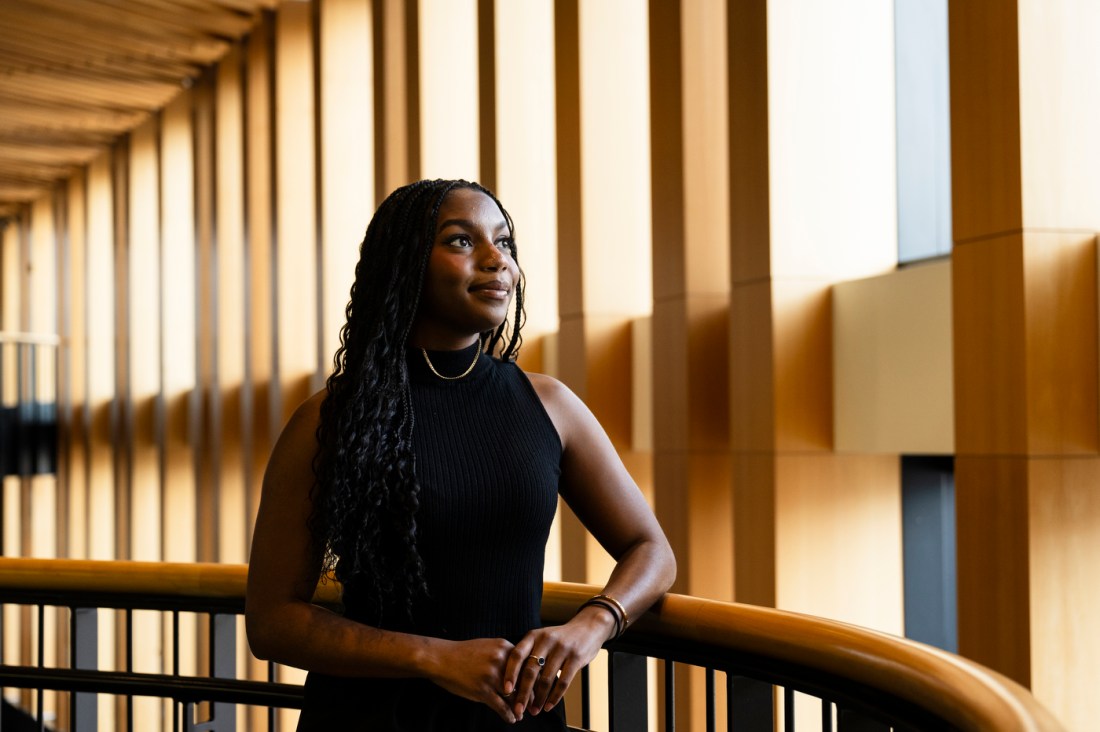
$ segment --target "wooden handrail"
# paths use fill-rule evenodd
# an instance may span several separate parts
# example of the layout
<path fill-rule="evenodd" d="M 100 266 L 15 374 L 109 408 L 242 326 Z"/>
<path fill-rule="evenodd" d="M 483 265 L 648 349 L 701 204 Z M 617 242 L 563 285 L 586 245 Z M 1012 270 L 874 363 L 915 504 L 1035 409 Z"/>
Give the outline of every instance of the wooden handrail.
<path fill-rule="evenodd" d="M 919 709 L 928 710 L 962 731 L 1061 732 L 1064 728 L 1024 687 L 998 673 L 966 659 L 923 644 L 848 624 L 775 609 L 670 594 L 632 625 L 622 644 L 660 656 L 706 659 L 705 664 L 718 668 L 738 666 L 738 659 L 751 658 L 769 668 L 784 669 L 787 676 L 808 681 L 835 679 L 843 685 L 884 693 Z M 6 591 L 173 596 L 183 599 L 244 599 L 246 565 L 0 558 L 0 600 Z M 561 623 L 573 616 L 582 602 L 598 591 L 595 586 L 552 582 L 545 585 L 542 613 L 547 623 Z M 328 604 L 339 602 L 339 587 L 331 582 L 320 584 L 314 600 Z"/>
<path fill-rule="evenodd" d="M 996 672 L 964 658 L 921 643 L 845 623 L 770 608 L 670 594 L 632 625 L 628 636 L 640 646 L 674 647 L 689 655 L 695 648 L 710 648 L 708 655 L 747 656 L 801 668 L 824 677 L 847 679 L 868 689 L 879 689 L 935 713 L 959 729 L 979 731 L 1053 732 L 1065 729 L 1024 687 Z M 553 623 L 567 619 L 595 591 L 595 587 L 548 582 L 543 605 L 543 620 Z"/>

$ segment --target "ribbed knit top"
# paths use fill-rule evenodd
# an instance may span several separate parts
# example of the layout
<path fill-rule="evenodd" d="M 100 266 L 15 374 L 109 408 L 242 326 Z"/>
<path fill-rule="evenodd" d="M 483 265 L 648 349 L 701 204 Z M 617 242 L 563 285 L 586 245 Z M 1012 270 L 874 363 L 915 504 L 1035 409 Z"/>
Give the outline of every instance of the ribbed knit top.
<path fill-rule="evenodd" d="M 429 597 L 415 605 L 413 627 L 402 624 L 399 629 L 458 640 L 483 637 L 503 637 L 515 642 L 539 623 L 545 546 L 556 508 L 562 449 L 559 435 L 525 374 L 514 364 L 480 355 L 474 368 L 466 377 L 447 381 L 431 372 L 419 349 L 410 349 L 407 355 L 414 418 L 413 443 L 420 494 L 416 523 L 416 545 L 425 565 Z M 436 370 L 447 377 L 462 374 L 474 359 L 476 345 L 456 352 L 427 352 Z M 355 616 L 354 598 L 345 598 L 350 616 Z"/>

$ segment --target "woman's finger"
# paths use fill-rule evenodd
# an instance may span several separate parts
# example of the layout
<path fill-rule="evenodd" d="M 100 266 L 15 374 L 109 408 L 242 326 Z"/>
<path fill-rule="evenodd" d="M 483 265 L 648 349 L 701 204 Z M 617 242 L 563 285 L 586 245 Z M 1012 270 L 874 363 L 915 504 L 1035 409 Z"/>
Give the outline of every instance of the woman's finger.
<path fill-rule="evenodd" d="M 513 706 L 519 714 L 530 705 L 534 687 L 546 663 L 545 657 L 532 653 L 524 660 L 516 687 L 516 696 L 513 702 Z"/>
<path fill-rule="evenodd" d="M 524 662 L 529 655 L 535 640 L 528 634 L 515 646 L 511 650 L 506 660 L 503 675 L 503 694 L 512 694 L 518 683 L 518 678 Z"/>
<path fill-rule="evenodd" d="M 575 661 L 569 660 L 561 669 L 542 707 L 542 711 L 548 711 L 552 709 L 559 703 L 571 684 L 580 668 Z"/>

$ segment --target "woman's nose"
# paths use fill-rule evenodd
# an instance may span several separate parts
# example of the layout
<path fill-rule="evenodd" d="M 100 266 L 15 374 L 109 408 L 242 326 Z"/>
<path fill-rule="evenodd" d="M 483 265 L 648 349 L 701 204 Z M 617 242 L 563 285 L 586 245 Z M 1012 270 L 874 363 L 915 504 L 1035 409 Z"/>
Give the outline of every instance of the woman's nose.
<path fill-rule="evenodd" d="M 500 269 L 504 265 L 503 254 L 497 246 L 491 244 L 485 247 L 486 253 L 482 255 L 480 264 L 482 268 L 487 271 L 495 271 Z"/>

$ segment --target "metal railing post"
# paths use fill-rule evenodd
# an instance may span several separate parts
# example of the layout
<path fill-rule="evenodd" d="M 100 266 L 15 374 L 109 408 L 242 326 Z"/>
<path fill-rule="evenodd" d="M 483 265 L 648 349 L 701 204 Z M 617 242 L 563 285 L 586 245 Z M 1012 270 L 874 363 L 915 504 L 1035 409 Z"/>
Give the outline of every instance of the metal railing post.
<path fill-rule="evenodd" d="M 609 720 L 611 732 L 634 732 L 648 728 L 648 698 L 647 657 L 628 653 L 609 651 Z"/>
<path fill-rule="evenodd" d="M 98 663 L 98 612 L 96 608 L 84 608 L 74 607 L 70 611 L 71 667 L 75 669 L 96 670 Z M 70 711 L 70 732 L 97 732 L 98 716 L 97 695 L 93 693 L 78 693 L 73 693 Z"/>

